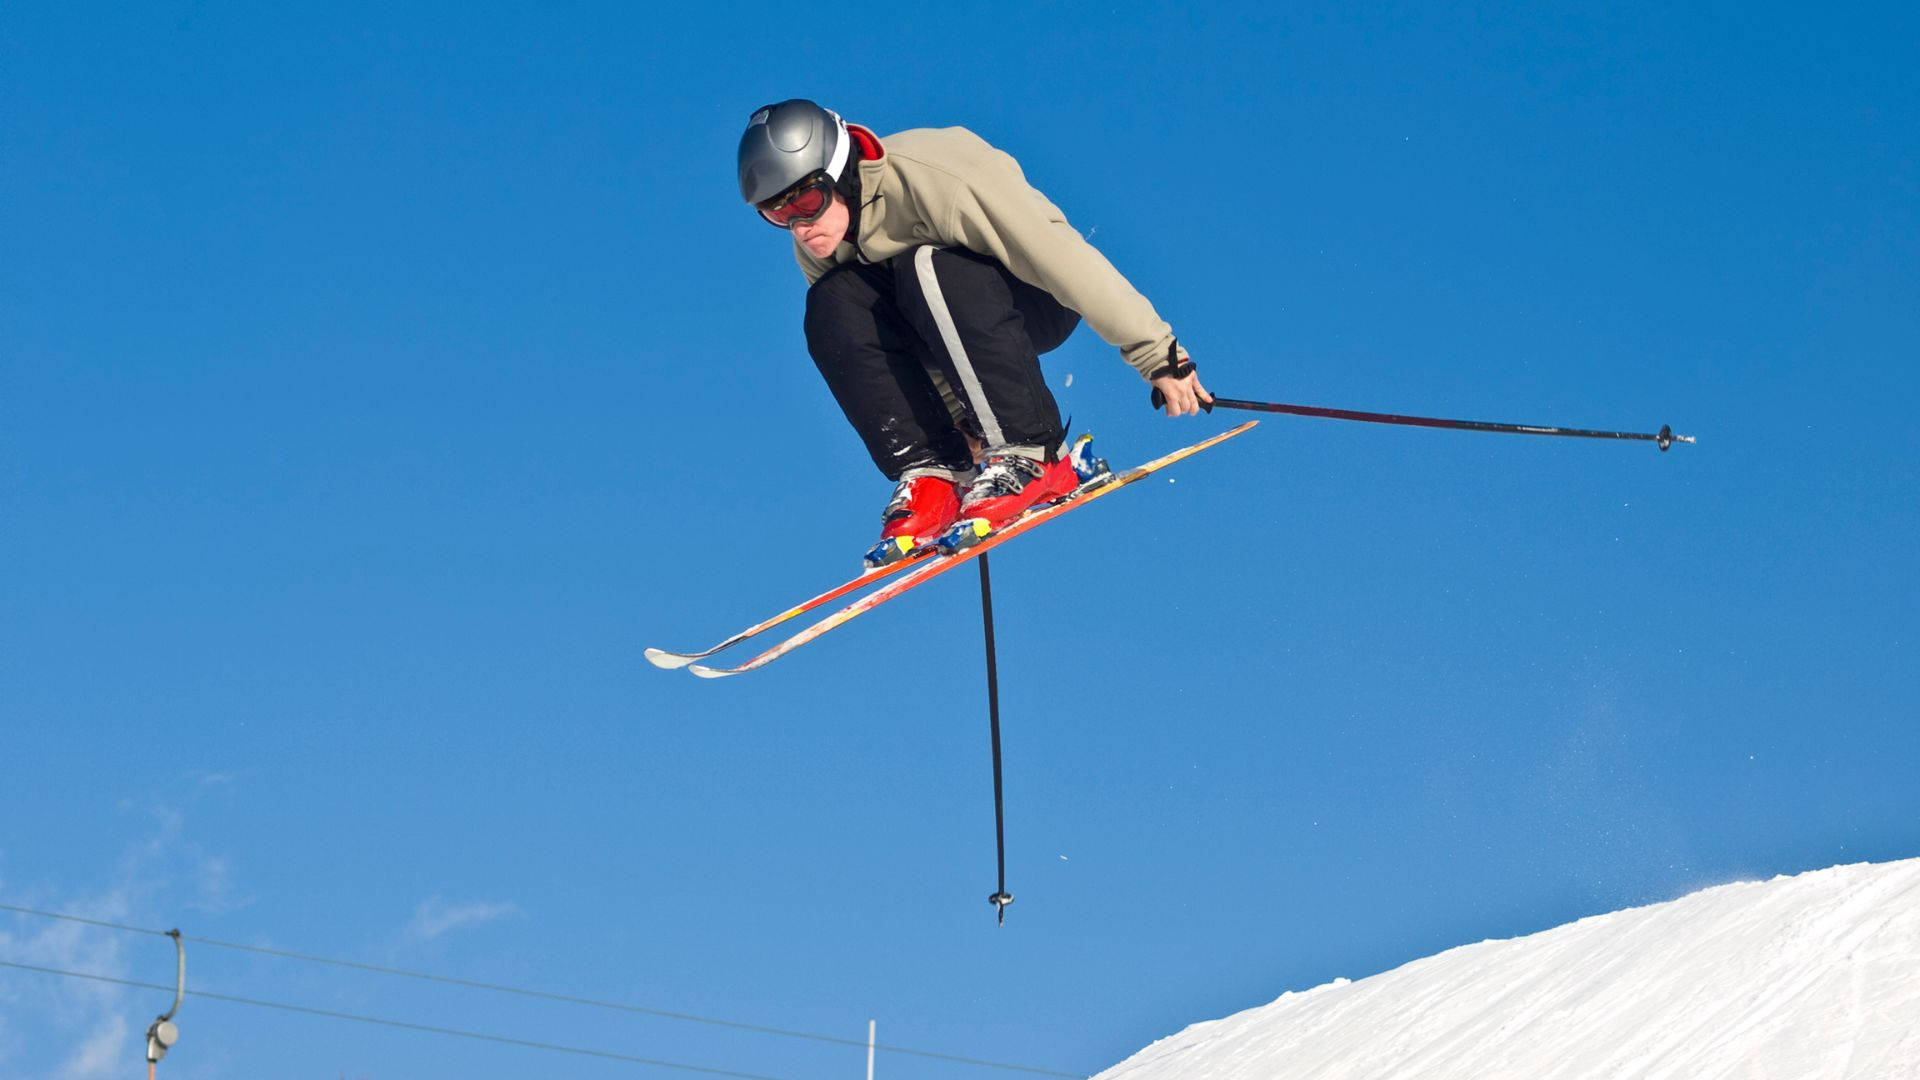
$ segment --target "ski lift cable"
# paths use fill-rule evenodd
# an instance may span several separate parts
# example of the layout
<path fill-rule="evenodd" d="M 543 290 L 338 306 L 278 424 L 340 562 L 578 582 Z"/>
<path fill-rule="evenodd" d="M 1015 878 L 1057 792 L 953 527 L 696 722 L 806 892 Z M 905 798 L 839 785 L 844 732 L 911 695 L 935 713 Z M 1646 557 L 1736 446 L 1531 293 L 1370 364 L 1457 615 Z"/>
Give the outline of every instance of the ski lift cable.
<path fill-rule="evenodd" d="M 245 1005 L 438 1035 L 470 1039 L 545 1051 L 571 1054 L 746 1080 L 778 1080 L 782 1078 L 566 1045 L 337 1011 L 274 1001 L 196 990 L 194 998 Z M 170 986 L 103 975 L 0 960 L 0 967 L 143 989 L 172 990 Z"/>
<path fill-rule="evenodd" d="M 793 1030 L 624 1003 L 397 968 L 294 951 L 186 935 L 184 940 L 206 947 L 225 949 L 492 992 L 715 1026 L 767 1035 L 865 1048 L 867 1040 Z M 874 1046 L 877 1051 L 977 1067 L 1056 1077 L 1082 1077 L 1086 1075 L 1015 1063 L 963 1056 L 881 1043 Z M 167 931 L 58 912 L 0 903 L 0 911 L 70 922 L 119 931 L 169 937 Z M 215 996 L 195 990 L 194 997 Z"/>

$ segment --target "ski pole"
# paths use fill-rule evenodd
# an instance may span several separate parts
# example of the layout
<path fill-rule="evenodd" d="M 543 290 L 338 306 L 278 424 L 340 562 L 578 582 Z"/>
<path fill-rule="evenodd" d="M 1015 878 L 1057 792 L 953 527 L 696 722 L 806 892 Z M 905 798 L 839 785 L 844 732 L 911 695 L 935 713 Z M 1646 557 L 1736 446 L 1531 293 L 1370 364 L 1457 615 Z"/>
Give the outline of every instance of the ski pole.
<path fill-rule="evenodd" d="M 987 683 L 989 706 L 994 790 L 998 871 L 998 887 L 989 899 L 996 909 L 997 925 L 1003 925 L 1006 908 L 1014 899 L 1005 888 L 1004 804 L 1003 791 L 1001 738 L 996 656 L 988 556 L 981 554 L 978 567 L 981 586 Z"/>
<path fill-rule="evenodd" d="M 1448 419 L 1280 403 L 1251 401 L 1215 396 L 1211 402 L 1201 402 L 1202 409 L 1210 413 L 1214 407 L 1271 412 L 1303 416 L 1411 426 L 1504 433 L 1647 441 L 1653 441 L 1663 453 L 1675 443 L 1695 443 L 1694 436 L 1674 434 L 1667 424 L 1655 433 L 1596 430 L 1551 426 Z M 1165 406 L 1165 395 L 1156 387 L 1151 396 L 1153 406 L 1157 411 Z"/>

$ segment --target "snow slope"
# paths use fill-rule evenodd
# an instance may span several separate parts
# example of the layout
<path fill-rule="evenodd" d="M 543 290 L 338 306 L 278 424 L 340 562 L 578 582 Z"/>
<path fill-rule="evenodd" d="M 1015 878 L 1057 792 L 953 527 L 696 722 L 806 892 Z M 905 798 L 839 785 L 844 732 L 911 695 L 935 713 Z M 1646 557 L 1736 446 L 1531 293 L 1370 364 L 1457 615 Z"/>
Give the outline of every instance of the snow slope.
<path fill-rule="evenodd" d="M 1761 882 L 1714 887 L 1669 902 L 1596 916 L 1526 937 L 1460 947 L 1360 981 L 1338 980 L 1220 1020 L 1194 1025 L 1100 1074 L 1097 1080 L 1293 1080 L 1297 1078 L 1411 1078 L 1437 1080 L 1505 1078 L 1920 1078 L 1920 858 L 1893 863 L 1849 865 Z"/>

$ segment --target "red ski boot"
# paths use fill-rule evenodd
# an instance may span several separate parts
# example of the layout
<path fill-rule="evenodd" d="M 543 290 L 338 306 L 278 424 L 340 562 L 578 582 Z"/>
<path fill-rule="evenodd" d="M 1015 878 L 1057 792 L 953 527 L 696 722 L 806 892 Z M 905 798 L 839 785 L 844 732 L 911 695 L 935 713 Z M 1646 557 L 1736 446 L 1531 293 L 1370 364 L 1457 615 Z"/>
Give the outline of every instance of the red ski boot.
<path fill-rule="evenodd" d="M 864 563 L 870 567 L 885 566 L 913 554 L 918 548 L 946 531 L 956 519 L 959 506 L 958 494 L 952 481 L 940 476 L 923 475 L 902 480 L 898 483 L 883 515 L 882 539 L 865 556 Z"/>
<path fill-rule="evenodd" d="M 969 485 L 960 505 L 958 515 L 961 520 L 984 519 L 990 529 L 997 530 L 1012 521 L 1030 508 L 1060 499 L 1071 493 L 1080 484 L 1072 463 L 1067 457 L 1048 463 L 1017 454 L 1001 453 L 987 455 L 977 478 Z"/>

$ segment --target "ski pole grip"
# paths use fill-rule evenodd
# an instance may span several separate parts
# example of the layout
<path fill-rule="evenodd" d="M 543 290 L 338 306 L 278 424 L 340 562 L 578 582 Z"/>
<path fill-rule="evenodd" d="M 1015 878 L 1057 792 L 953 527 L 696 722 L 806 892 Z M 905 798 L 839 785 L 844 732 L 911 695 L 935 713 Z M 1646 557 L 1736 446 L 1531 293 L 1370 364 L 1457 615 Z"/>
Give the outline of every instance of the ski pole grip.
<path fill-rule="evenodd" d="M 1164 408 L 1166 404 L 1166 398 L 1163 392 L 1155 387 L 1151 392 L 1151 404 L 1154 410 L 1158 411 Z M 1209 413 L 1213 410 L 1214 404 L 1212 400 L 1201 399 L 1199 403 L 1202 410 Z"/>
<path fill-rule="evenodd" d="M 1177 339 L 1170 343 L 1165 364 L 1160 368 L 1152 372 L 1149 378 L 1155 380 L 1166 376 L 1180 381 L 1194 374 L 1197 365 L 1189 358 L 1181 359 Z M 1167 400 L 1165 394 L 1157 387 L 1151 391 L 1150 399 L 1153 409 L 1158 411 L 1165 407 Z M 1210 413 L 1212 409 L 1212 402 L 1202 400 L 1200 404 L 1203 411 Z"/>

